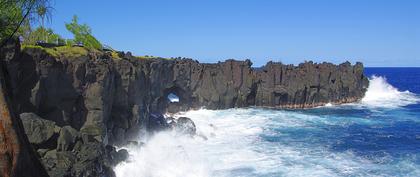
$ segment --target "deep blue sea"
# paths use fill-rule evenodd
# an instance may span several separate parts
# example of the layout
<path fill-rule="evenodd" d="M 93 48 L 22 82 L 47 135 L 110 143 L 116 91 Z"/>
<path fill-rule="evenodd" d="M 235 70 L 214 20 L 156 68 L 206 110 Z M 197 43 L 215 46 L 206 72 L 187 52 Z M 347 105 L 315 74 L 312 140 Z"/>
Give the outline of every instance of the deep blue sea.
<path fill-rule="evenodd" d="M 221 111 L 201 110 L 185 112 L 178 115 L 192 118 L 196 124 L 198 136 L 193 137 L 179 136 L 172 132 L 163 132 L 147 139 L 141 139 L 147 143 L 143 148 L 123 147 L 128 149 L 130 154 L 129 161 L 120 165 L 115 168 L 117 176 L 172 177 L 232 177 L 327 176 L 420 176 L 420 68 L 366 68 L 365 73 L 370 77 L 370 85 L 365 97 L 358 103 L 342 105 L 328 105 L 317 108 L 305 110 L 282 110 L 255 108 L 220 110 Z"/>

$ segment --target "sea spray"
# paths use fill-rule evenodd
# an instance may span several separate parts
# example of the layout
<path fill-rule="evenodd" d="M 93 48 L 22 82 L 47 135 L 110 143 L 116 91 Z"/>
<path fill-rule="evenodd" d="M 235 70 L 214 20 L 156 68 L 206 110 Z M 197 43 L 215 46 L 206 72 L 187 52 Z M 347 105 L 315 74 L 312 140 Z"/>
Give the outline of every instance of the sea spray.
<path fill-rule="evenodd" d="M 420 129 L 417 116 L 406 112 L 393 110 L 418 102 L 418 96 L 408 91 L 402 92 L 391 85 L 382 77 L 372 77 L 370 86 L 364 99 L 359 103 L 341 106 L 337 105 L 316 109 L 291 111 L 255 108 L 219 110 L 200 110 L 184 112 L 177 115 L 191 118 L 196 123 L 198 137 L 180 136 L 170 131 L 161 132 L 150 138 L 142 149 L 129 148 L 130 160 L 114 168 L 118 177 L 142 176 L 151 177 L 232 177 L 241 176 L 245 177 L 294 176 L 420 176 L 419 154 L 417 150 L 420 144 L 416 138 L 416 130 Z"/>
<path fill-rule="evenodd" d="M 365 92 L 365 97 L 361 100 L 361 104 L 372 107 L 395 108 L 412 104 L 418 103 L 420 100 L 420 98 L 414 94 L 408 91 L 400 91 L 396 88 L 387 82 L 386 78 L 384 77 L 373 75 L 369 80 L 369 86 L 366 93 Z"/>

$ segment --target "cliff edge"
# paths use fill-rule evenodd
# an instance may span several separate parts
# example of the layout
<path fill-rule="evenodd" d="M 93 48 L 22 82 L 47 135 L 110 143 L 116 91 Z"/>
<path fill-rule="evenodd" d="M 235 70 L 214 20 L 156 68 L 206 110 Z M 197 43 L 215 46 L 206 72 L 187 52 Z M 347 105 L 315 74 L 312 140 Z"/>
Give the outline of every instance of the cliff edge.
<path fill-rule="evenodd" d="M 131 139 L 138 136 L 144 130 L 151 129 L 154 121 L 150 118 L 151 113 L 175 112 L 184 110 L 201 108 L 214 109 L 255 106 L 282 108 L 309 108 L 323 105 L 327 103 L 338 104 L 358 101 L 363 97 L 369 82 L 363 73 L 363 66 L 360 62 L 352 65 L 348 62 L 340 64 L 305 62 L 297 66 L 271 62 L 260 68 L 253 68 L 250 60 L 243 61 L 229 60 L 212 64 L 204 64 L 191 59 L 143 59 L 133 56 L 129 53 L 120 53 L 116 56 L 105 52 L 91 52 L 79 47 L 68 47 L 64 50 L 59 48 L 48 49 L 34 46 L 15 51 L 14 55 L 5 61 L 10 80 L 12 102 L 15 113 L 35 113 L 27 116 L 49 121 L 41 125 L 52 125 L 51 133 L 35 146 L 45 166 L 51 163 L 58 163 L 60 157 L 68 161 L 68 165 L 59 169 L 53 165 L 46 169 L 51 176 L 64 172 L 70 175 L 79 174 L 88 174 L 98 168 L 105 169 L 101 173 L 108 174 L 107 168 L 116 163 L 99 157 L 104 155 L 112 159 L 116 153 L 112 146 L 124 144 Z M 86 161 L 80 162 L 80 156 L 85 157 L 90 161 L 96 160 L 106 165 L 87 168 L 77 167 Z M 79 152 L 87 153 L 98 148 L 93 142 L 100 143 L 103 153 L 93 157 Z M 170 102 L 167 97 L 170 93 L 179 96 L 179 102 Z M 70 55 L 67 50 L 73 51 Z M 24 121 L 34 120 L 29 118 Z"/>

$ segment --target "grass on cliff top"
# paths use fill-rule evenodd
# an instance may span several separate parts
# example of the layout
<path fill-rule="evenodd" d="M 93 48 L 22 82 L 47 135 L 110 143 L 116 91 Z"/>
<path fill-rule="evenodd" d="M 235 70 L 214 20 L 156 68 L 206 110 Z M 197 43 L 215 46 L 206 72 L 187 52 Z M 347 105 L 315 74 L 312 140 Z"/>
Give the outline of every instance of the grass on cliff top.
<path fill-rule="evenodd" d="M 49 55 L 55 58 L 77 58 L 82 56 L 86 56 L 90 53 L 99 53 L 102 51 L 94 50 L 89 50 L 83 47 L 71 46 L 61 46 L 57 47 L 47 48 L 41 46 L 33 45 L 22 45 L 22 50 L 29 50 L 34 49 L 43 51 Z M 152 59 L 163 60 L 170 60 L 173 58 L 167 58 L 152 56 L 144 55 L 146 56 L 133 56 L 136 58 L 142 60 L 148 60 Z M 118 60 L 122 59 L 122 58 L 117 51 L 111 51 L 110 54 L 112 58 Z"/>
<path fill-rule="evenodd" d="M 49 48 L 45 48 L 40 46 L 32 45 L 22 45 L 22 50 L 33 49 L 37 49 L 42 50 L 51 56 L 55 58 L 77 58 L 83 56 L 87 56 L 89 52 L 88 50 L 82 47 L 64 46 L 55 47 Z"/>
<path fill-rule="evenodd" d="M 171 60 L 168 58 L 159 57 L 144 55 L 146 56 L 133 56 L 136 58 L 141 60 L 154 59 Z"/>

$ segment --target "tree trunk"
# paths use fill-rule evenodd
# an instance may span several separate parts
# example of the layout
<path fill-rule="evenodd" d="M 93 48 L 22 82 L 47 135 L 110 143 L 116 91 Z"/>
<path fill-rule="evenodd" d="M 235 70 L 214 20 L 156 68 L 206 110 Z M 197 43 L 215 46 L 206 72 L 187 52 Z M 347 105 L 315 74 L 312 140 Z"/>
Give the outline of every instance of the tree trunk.
<path fill-rule="evenodd" d="M 18 50 L 20 50 L 20 46 L 17 41 L 10 40 L 3 48 L 0 48 L 0 176 L 5 177 L 22 177 L 26 176 L 39 177 L 43 177 L 48 176 L 37 155 L 28 140 L 23 128 L 20 118 L 13 112 L 10 95 L 10 91 L 7 84 L 8 78 L 6 66 L 5 64 L 6 60 L 16 56 Z"/>

